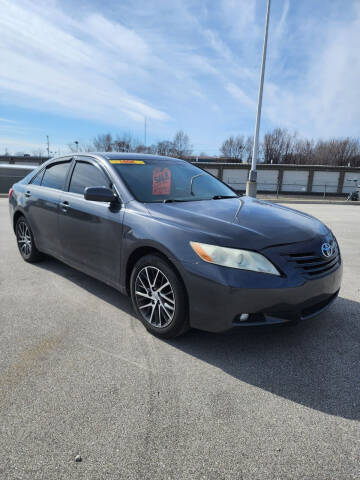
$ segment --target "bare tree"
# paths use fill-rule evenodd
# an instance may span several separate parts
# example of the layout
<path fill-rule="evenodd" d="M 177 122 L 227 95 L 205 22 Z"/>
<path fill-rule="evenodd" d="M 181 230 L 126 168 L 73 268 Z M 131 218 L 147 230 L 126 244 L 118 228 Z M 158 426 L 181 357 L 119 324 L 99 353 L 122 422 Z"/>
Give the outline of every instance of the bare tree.
<path fill-rule="evenodd" d="M 175 134 L 172 144 L 173 144 L 173 156 L 180 158 L 189 156 L 192 154 L 193 148 L 191 144 L 190 143 L 189 137 L 184 131 L 180 130 Z"/>
<path fill-rule="evenodd" d="M 156 153 L 160 155 L 167 156 L 172 156 L 174 151 L 174 147 L 173 142 L 166 140 L 162 141 L 159 141 L 156 146 Z"/>
<path fill-rule="evenodd" d="M 77 146 L 73 143 L 68 143 L 67 145 L 70 153 L 74 153 L 78 151 Z"/>
<path fill-rule="evenodd" d="M 120 152 L 135 152 L 139 144 L 139 142 L 136 138 L 135 139 L 131 133 L 124 133 L 120 135 L 119 134 L 117 135 L 115 141 L 114 139 L 113 148 L 114 150 Z"/>
<path fill-rule="evenodd" d="M 296 139 L 293 144 L 292 155 L 287 158 L 283 163 L 298 164 L 307 164 L 309 165 L 314 163 L 314 140 L 304 139 Z"/>
<path fill-rule="evenodd" d="M 152 145 L 146 147 L 148 151 L 147 153 L 152 154 L 156 154 L 158 153 L 157 149 L 157 145 L 156 144 L 152 144 Z"/>
<path fill-rule="evenodd" d="M 248 136 L 246 142 L 245 141 L 244 154 L 244 158 L 243 160 L 247 163 L 251 163 L 252 157 L 253 145 L 254 141 L 254 137 L 252 136 Z"/>
<path fill-rule="evenodd" d="M 347 137 L 338 139 L 334 138 L 327 140 L 319 140 L 315 143 L 313 139 L 298 138 L 296 134 L 290 134 L 287 129 L 277 128 L 265 134 L 261 147 L 262 160 L 267 163 L 306 164 L 344 166 L 360 166 L 360 150 L 359 139 Z M 135 152 L 147 154 L 155 154 L 185 158 L 191 157 L 192 147 L 188 135 L 182 130 L 175 133 L 173 141 L 163 140 L 149 146 L 144 145 L 130 133 L 117 134 L 114 140 L 110 133 L 97 135 L 91 143 L 68 143 L 69 152 L 113 151 L 122 152 Z M 253 136 L 245 138 L 241 135 L 228 137 L 222 144 L 220 150 L 222 156 L 238 162 L 251 162 L 253 142 Z M 43 156 L 43 151 L 35 150 L 32 155 Z M 206 155 L 203 152 L 200 156 Z"/>
<path fill-rule="evenodd" d="M 138 144 L 134 149 L 133 151 L 138 153 L 151 154 L 156 154 L 157 152 L 157 146 L 155 145 L 146 146 L 142 144 Z"/>
<path fill-rule="evenodd" d="M 314 154 L 316 164 L 323 165 L 327 165 L 348 166 L 359 154 L 359 140 L 348 137 L 347 138 L 339 139 L 334 138 L 326 141 L 320 140 L 316 143 Z"/>
<path fill-rule="evenodd" d="M 97 150 L 94 146 L 94 144 L 90 143 L 87 144 L 79 142 L 76 145 L 75 142 L 68 143 L 68 148 L 71 153 L 84 152 L 92 152 L 96 150 Z"/>
<path fill-rule="evenodd" d="M 262 148 L 264 163 L 288 163 L 292 155 L 295 138 L 296 136 L 290 134 L 286 129 L 276 128 L 271 132 L 265 134 L 263 143 Z"/>
<path fill-rule="evenodd" d="M 224 141 L 220 147 L 220 151 L 223 157 L 235 159 L 242 163 L 245 149 L 244 137 L 240 135 L 236 136 L 238 137 L 231 136 Z"/>
<path fill-rule="evenodd" d="M 110 133 L 106 134 L 100 134 L 96 136 L 93 140 L 93 143 L 96 151 L 100 151 L 111 152 L 113 149 L 113 141 L 112 137 Z"/>
<path fill-rule="evenodd" d="M 114 141 L 112 145 L 113 150 L 117 152 L 131 152 L 132 150 L 130 142 L 124 139 L 120 140 L 121 139 L 118 139 Z"/>

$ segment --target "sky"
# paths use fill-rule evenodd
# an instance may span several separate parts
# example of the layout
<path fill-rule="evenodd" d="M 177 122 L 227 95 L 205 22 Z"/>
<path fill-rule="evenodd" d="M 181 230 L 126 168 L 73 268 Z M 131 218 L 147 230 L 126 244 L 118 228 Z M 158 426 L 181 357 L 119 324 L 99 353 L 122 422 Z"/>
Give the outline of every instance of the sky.
<path fill-rule="evenodd" d="M 267 0 L 58 0 L 0 0 L 0 153 L 33 152 L 46 149 L 46 134 L 50 140 L 50 151 L 62 154 L 67 153 L 69 143 L 77 141 L 86 143 L 99 133 L 129 133 L 140 140 L 144 141 L 144 118 L 147 125 L 147 144 L 170 138 L 181 128 L 189 135 L 195 153 L 205 152 L 216 156 L 222 141 L 230 135 L 252 135 L 254 130 Z M 260 135 L 276 127 L 286 128 L 302 137 L 318 138 L 359 136 L 360 106 L 360 1 L 354 0 L 272 0 L 261 126 Z"/>

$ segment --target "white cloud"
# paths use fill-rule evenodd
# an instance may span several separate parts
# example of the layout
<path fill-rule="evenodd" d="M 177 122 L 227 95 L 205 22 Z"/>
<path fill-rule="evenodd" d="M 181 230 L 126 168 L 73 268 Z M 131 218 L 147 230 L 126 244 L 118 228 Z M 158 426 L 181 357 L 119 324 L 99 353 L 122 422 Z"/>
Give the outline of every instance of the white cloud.
<path fill-rule="evenodd" d="M 226 24 L 233 37 L 240 39 L 249 38 L 253 38 L 260 34 L 260 28 L 256 21 L 256 0 L 222 0 L 221 4 L 222 14 Z"/>
<path fill-rule="evenodd" d="M 6 123 L 9 124 L 9 123 L 12 124 L 16 123 L 16 121 L 10 119 L 4 118 L 0 118 L 0 122 Z"/>
<path fill-rule="evenodd" d="M 35 4 L 27 0 L 0 0 L 1 15 L 0 22 L 3 38 L 2 63 L 8 65 L 0 79 L 0 92 L 5 94 L 8 103 L 40 110 L 86 118 L 119 126 L 128 120 L 142 123 L 144 115 L 155 121 L 164 122 L 171 120 L 162 97 L 170 98 L 173 104 L 189 101 L 192 96 L 211 105 L 214 99 L 207 99 L 199 76 L 214 77 L 220 86 L 226 82 L 226 69 L 248 78 L 250 70 L 237 66 L 230 50 L 216 32 L 203 28 L 198 19 L 180 2 L 175 2 L 169 11 L 167 4 L 154 5 L 151 10 L 163 8 L 164 24 L 160 28 L 136 30 L 109 19 L 94 11 L 84 11 L 82 20 L 78 21 L 61 9 L 59 3 L 40 0 Z M 168 25 L 181 19 L 177 27 L 186 31 L 181 40 L 171 38 Z M 216 53 L 222 63 L 216 62 L 213 55 L 205 55 L 201 50 L 209 47 Z M 188 30 L 199 39 L 196 45 L 187 34 Z M 159 100 L 160 107 L 149 103 L 149 98 Z"/>
<path fill-rule="evenodd" d="M 18 151 L 23 151 L 24 149 L 26 154 L 34 150 L 43 150 L 45 155 L 45 143 L 33 142 L 25 140 L 19 139 L 15 139 L 12 137 L 0 137 L 0 150 L 2 155 L 6 149 L 11 155 Z"/>
<path fill-rule="evenodd" d="M 256 108 L 256 104 L 254 100 L 247 95 L 244 90 L 237 86 L 231 83 L 229 83 L 226 88 L 227 88 L 228 92 L 241 104 L 246 107 L 246 109 L 254 110 Z"/>
<path fill-rule="evenodd" d="M 150 48 L 143 38 L 134 31 L 129 29 L 118 23 L 111 22 L 99 14 L 90 14 L 85 20 L 83 27 L 83 32 L 91 32 L 91 36 L 95 38 L 108 49 L 114 51 L 115 55 L 132 60 L 138 61 L 145 64 L 150 54 Z"/>
<path fill-rule="evenodd" d="M 325 22 L 320 31 L 322 41 L 320 45 L 314 38 L 314 48 L 310 51 L 304 52 L 308 57 L 305 70 L 298 70 L 298 81 L 287 86 L 280 82 L 274 83 L 270 81 L 266 81 L 264 93 L 265 114 L 274 125 L 281 125 L 297 131 L 301 134 L 316 138 L 334 136 L 359 136 L 360 108 L 360 59 L 358 46 L 360 38 L 360 6 L 356 4 L 352 20 L 345 22 Z"/>
<path fill-rule="evenodd" d="M 272 36 L 270 31 L 268 56 L 265 77 L 263 104 L 263 128 L 285 127 L 302 135 L 317 138 L 333 136 L 359 136 L 360 110 L 360 57 L 359 53 L 360 29 L 360 7 L 358 3 L 348 4 L 353 16 L 346 21 L 334 20 L 325 17 L 322 24 L 316 23 L 316 33 L 314 29 L 314 19 L 302 20 L 297 32 L 289 32 L 288 21 L 290 5 L 289 1 L 285 0 L 279 18 L 272 16 Z M 260 79 L 256 78 L 248 84 L 246 89 L 237 87 L 229 83 L 226 90 L 243 106 L 253 109 L 255 98 L 253 92 Z M 306 38 L 298 38 L 302 34 Z"/>
<path fill-rule="evenodd" d="M 275 28 L 275 32 L 274 33 L 276 37 L 282 37 L 286 29 L 286 23 L 289 11 L 290 6 L 290 2 L 289 0 L 285 0 L 283 6 L 282 14 L 281 15 L 280 19 Z"/>
<path fill-rule="evenodd" d="M 233 62 L 234 58 L 233 54 L 231 50 L 219 36 L 217 33 L 209 29 L 204 29 L 203 32 L 204 37 L 206 38 L 211 46 L 215 52 L 228 61 Z"/>
<path fill-rule="evenodd" d="M 270 31 L 270 54 L 269 56 L 273 61 L 278 62 L 282 52 L 284 44 L 286 45 L 288 38 L 287 39 L 288 27 L 287 22 L 289 13 L 290 5 L 290 0 L 285 0 L 283 4 L 281 15 L 279 19 L 270 17 L 272 22 L 272 27 L 273 27 Z"/>
<path fill-rule="evenodd" d="M 133 31 L 119 24 L 115 25 L 99 15 L 89 15 L 84 22 L 76 23 L 59 11 L 57 6 L 53 7 L 53 21 L 32 9 L 27 2 L 14 3 L 7 0 L 0 0 L 1 15 L 0 22 L 2 33 L 2 63 L 7 66 L 0 78 L 0 89 L 10 95 L 14 103 L 52 111 L 56 111 L 113 123 L 124 117 L 142 121 L 144 115 L 155 120 L 163 121 L 169 118 L 167 113 L 150 105 L 120 86 L 116 78 L 129 73 L 129 61 L 131 56 L 131 72 L 136 75 L 149 54 L 149 49 L 145 41 Z M 90 32 L 90 38 L 82 39 L 84 32 Z"/>
<path fill-rule="evenodd" d="M 0 0 L 1 54 L 3 68 L 0 78 L 0 93 L 7 104 L 98 121 L 122 128 L 142 128 L 143 116 L 150 118 L 153 135 L 172 135 L 175 129 L 185 126 L 191 136 L 193 130 L 213 141 L 214 135 L 209 129 L 214 128 L 219 136 L 240 127 L 252 132 L 255 115 L 266 4 L 255 0 L 222 0 L 218 2 L 188 2 L 184 0 L 125 1 L 112 3 L 113 11 L 90 2 L 79 2 L 75 17 L 60 0 Z M 282 126 L 309 136 L 357 135 L 360 118 L 360 58 L 358 51 L 360 24 L 360 7 L 349 1 L 349 11 L 354 8 L 351 20 L 319 21 L 320 17 L 304 4 L 303 11 L 309 10 L 309 16 L 298 16 L 299 3 L 281 0 L 272 4 L 268 57 L 265 80 L 262 128 Z M 10 137 L 10 130 L 2 131 L 3 137 Z M 11 124 L 0 118 L 2 125 Z M 208 129 L 206 134 L 199 128 Z"/>
<path fill-rule="evenodd" d="M 339 133 L 359 136 L 360 110 L 360 57 L 359 52 L 360 30 L 360 7 L 358 3 L 355 8 L 353 20 L 346 23 L 338 23 L 330 24 L 322 51 L 318 55 L 314 55 L 307 79 L 308 89 L 304 94 L 309 105 L 309 110 L 316 129 L 322 135 L 335 135 Z"/>

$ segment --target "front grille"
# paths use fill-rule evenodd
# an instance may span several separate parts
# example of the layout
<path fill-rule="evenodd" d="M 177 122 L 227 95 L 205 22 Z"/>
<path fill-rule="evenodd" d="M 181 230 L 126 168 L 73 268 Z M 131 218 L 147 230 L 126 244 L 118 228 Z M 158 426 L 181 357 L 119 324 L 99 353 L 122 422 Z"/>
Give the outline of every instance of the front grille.
<path fill-rule="evenodd" d="M 320 255 L 313 251 L 301 253 L 286 254 L 288 261 L 293 263 L 295 267 L 301 270 L 304 275 L 309 278 L 313 278 L 321 276 L 330 273 L 335 270 L 339 267 L 341 261 L 338 247 L 335 241 L 335 249 L 334 253 L 330 258 L 326 258 Z"/>

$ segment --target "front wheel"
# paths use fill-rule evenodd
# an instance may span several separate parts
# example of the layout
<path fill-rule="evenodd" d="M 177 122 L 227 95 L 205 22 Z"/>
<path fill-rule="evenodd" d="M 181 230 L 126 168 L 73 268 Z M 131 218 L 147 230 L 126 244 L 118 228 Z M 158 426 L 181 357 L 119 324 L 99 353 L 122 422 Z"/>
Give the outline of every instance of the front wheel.
<path fill-rule="evenodd" d="M 144 325 L 149 331 L 157 336 L 165 338 L 169 338 L 177 336 L 188 330 L 187 299 L 185 290 L 181 280 L 171 264 L 160 256 L 155 255 L 146 255 L 139 260 L 134 267 L 130 278 L 132 303 L 137 315 Z"/>
<path fill-rule="evenodd" d="M 16 235 L 18 248 L 23 259 L 28 262 L 35 262 L 41 260 L 43 256 L 36 247 L 34 240 L 33 234 L 30 226 L 24 216 L 20 216 L 16 223 L 15 231 Z"/>

